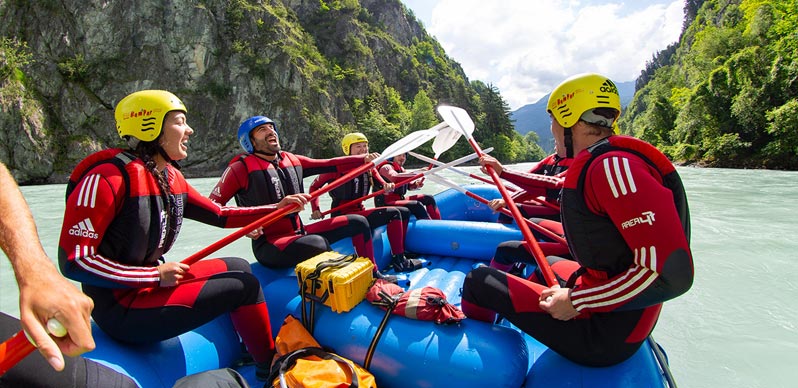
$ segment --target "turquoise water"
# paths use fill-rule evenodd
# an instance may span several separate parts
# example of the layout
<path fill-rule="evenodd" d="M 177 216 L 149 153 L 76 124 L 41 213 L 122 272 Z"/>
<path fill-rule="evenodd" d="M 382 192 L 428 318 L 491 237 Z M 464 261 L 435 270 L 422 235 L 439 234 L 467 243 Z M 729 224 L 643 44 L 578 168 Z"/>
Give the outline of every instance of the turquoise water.
<path fill-rule="evenodd" d="M 665 305 L 654 335 L 667 351 L 676 383 L 682 387 L 792 387 L 798 379 L 798 370 L 793 367 L 798 356 L 798 309 L 791 303 L 798 299 L 798 237 L 798 172 L 750 170 L 680 168 L 687 192 L 692 214 L 692 244 L 696 275 L 694 286 L 689 293 Z M 42 243 L 50 257 L 55 258 L 64 205 L 64 184 L 22 187 L 36 220 Z M 232 230 L 217 229 L 186 219 L 179 240 L 167 259 L 179 260 L 228 235 Z M 18 313 L 16 288 L 12 270 L 3 256 L 0 266 L 0 310 L 13 315 Z M 251 255 L 249 240 L 244 238 L 220 250 L 218 254 L 247 257 Z M 189 180 L 202 193 L 208 193 L 217 179 L 205 178 Z M 456 174 L 443 174 L 461 183 L 472 183 L 470 179 Z M 429 182 L 422 190 L 427 193 L 439 192 L 441 187 Z M 310 222 L 308 209 L 302 213 L 303 220 Z M 321 208 L 330 208 L 326 196 Z M 471 167 L 467 171 L 479 174 L 477 168 Z M 511 166 L 523 170 L 527 165 Z"/>

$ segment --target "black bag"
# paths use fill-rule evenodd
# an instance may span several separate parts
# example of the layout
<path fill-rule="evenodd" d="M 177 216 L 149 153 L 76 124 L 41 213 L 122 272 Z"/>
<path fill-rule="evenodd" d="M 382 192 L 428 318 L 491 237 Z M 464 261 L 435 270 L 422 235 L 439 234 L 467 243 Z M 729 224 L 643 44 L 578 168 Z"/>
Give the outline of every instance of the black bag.
<path fill-rule="evenodd" d="M 178 380 L 173 386 L 173 388 L 251 388 L 247 382 L 236 370 L 229 368 L 225 368 L 206 371 L 186 376 Z"/>

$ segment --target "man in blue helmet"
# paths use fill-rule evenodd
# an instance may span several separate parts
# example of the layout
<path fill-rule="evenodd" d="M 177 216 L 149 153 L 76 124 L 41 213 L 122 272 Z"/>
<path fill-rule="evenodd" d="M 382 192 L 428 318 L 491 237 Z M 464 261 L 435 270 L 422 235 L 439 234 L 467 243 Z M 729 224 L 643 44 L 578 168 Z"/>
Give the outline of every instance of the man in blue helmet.
<path fill-rule="evenodd" d="M 239 206 L 255 206 L 278 203 L 284 201 L 307 203 L 309 196 L 304 193 L 303 178 L 329 172 L 345 173 L 377 158 L 377 153 L 328 159 L 314 159 L 283 151 L 280 146 L 276 122 L 264 116 L 253 116 L 242 123 L 238 130 L 238 140 L 246 153 L 236 156 L 230 163 L 210 195 L 211 200 L 224 205 L 233 197 Z M 381 274 L 377 269 L 371 241 L 371 230 L 365 217 L 353 214 L 343 215 L 305 225 L 297 213 L 292 213 L 264 228 L 259 228 L 248 235 L 253 239 L 252 246 L 256 259 L 265 266 L 273 268 L 288 268 L 316 255 L 330 250 L 330 243 L 351 236 L 355 251 L 358 255 L 370 258 L 375 264 L 375 276 L 394 282 L 396 277 Z"/>

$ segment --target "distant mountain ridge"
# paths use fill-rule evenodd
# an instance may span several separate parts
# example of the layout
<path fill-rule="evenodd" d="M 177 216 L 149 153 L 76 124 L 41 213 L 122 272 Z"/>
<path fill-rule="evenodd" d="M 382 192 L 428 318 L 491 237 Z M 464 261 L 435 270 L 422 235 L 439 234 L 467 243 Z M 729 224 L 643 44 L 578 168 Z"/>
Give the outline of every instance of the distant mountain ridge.
<path fill-rule="evenodd" d="M 550 125 L 549 116 L 546 110 L 546 105 L 549 98 L 549 93 L 533 104 L 528 104 L 512 112 L 509 117 L 514 121 L 516 131 L 523 135 L 533 131 L 538 134 L 540 146 L 547 152 L 552 152 L 554 145 L 550 130 Z M 616 83 L 620 97 L 622 106 L 626 107 L 633 97 L 635 90 L 635 81 L 628 81 L 626 82 Z"/>

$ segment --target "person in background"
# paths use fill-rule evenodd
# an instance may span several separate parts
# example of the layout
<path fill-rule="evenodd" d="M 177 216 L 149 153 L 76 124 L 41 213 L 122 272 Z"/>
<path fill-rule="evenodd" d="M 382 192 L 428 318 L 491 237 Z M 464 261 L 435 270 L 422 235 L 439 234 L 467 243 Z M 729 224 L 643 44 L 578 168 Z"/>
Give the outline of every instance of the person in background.
<path fill-rule="evenodd" d="M 367 209 L 359 199 L 367 195 L 370 191 L 373 180 L 379 181 L 389 193 L 393 188 L 393 184 L 384 182 L 376 170 L 373 169 L 328 192 L 332 198 L 331 208 L 336 208 L 344 204 L 342 208 L 331 213 L 332 217 L 347 214 L 357 214 L 365 216 L 371 228 L 387 225 L 386 230 L 391 249 L 392 265 L 397 272 L 414 271 L 422 266 L 422 262 L 417 259 L 405 258 L 404 237 L 409 222 L 410 212 L 407 208 L 399 206 L 386 206 Z M 342 139 L 342 148 L 345 155 L 365 155 L 369 153 L 368 139 L 360 132 L 346 134 Z M 340 177 L 341 173 L 331 172 L 318 175 L 309 188 L 311 192 L 320 189 L 326 184 Z M 311 202 L 312 212 L 311 219 L 322 219 L 318 198 L 314 198 Z"/>
<path fill-rule="evenodd" d="M 540 196 L 548 203 L 559 206 L 559 198 L 561 183 L 574 158 L 565 156 L 565 148 L 555 141 L 555 152 L 533 165 L 527 173 L 541 176 L 540 184 L 534 187 L 529 187 L 514 194 L 513 199 L 522 215 L 526 218 L 545 223 L 544 219 L 559 221 L 559 211 L 553 206 L 546 206 L 541 203 Z M 506 206 L 503 198 L 498 198 L 491 201 L 489 205 L 494 211 Z M 498 220 L 501 223 L 511 223 L 513 218 L 501 213 Z M 504 178 L 512 183 L 512 175 Z M 542 177 L 553 177 L 557 179 L 543 179 Z"/>
<path fill-rule="evenodd" d="M 613 135 L 621 109 L 617 88 L 611 80 L 598 74 L 581 74 L 565 80 L 551 94 L 547 108 L 552 118 L 551 129 L 554 136 L 575 158 L 566 176 L 561 197 L 561 215 L 573 261 L 551 256 L 547 259 L 561 283 L 551 286 L 541 284 L 541 277 L 534 275 L 532 281 L 514 276 L 495 268 L 485 267 L 476 268 L 467 275 L 463 285 L 462 309 L 471 318 L 492 322 L 497 313 L 559 354 L 576 363 L 592 366 L 606 366 L 620 363 L 633 355 L 653 330 L 664 302 L 685 293 L 693 283 L 693 261 L 689 245 L 690 221 L 687 200 L 681 180 L 672 163 L 659 151 L 649 144 L 632 137 Z M 494 168 L 502 177 L 509 173 L 494 159 L 482 157 L 480 164 Z"/>
<path fill-rule="evenodd" d="M 375 197 L 375 206 L 400 206 L 408 208 L 417 219 L 441 219 L 434 197 L 423 194 L 419 194 L 406 196 L 408 190 L 416 190 L 422 188 L 424 178 L 422 177 L 406 184 L 393 188 L 393 192 L 381 194 Z M 396 183 L 416 175 L 415 173 L 409 172 L 405 172 L 403 166 L 407 158 L 407 154 L 400 154 L 380 164 L 377 168 L 379 173 L 386 182 Z M 374 181 L 374 191 L 382 190 L 383 185 L 378 181 Z"/>
<path fill-rule="evenodd" d="M 118 135 L 128 143 L 129 149 L 109 149 L 90 155 L 74 169 L 67 187 L 67 200 L 59 246 L 59 264 L 64 275 L 82 283 L 83 291 L 92 298 L 95 306 L 92 316 L 99 327 L 113 338 L 125 343 L 148 343 L 165 340 L 194 329 L 225 313 L 230 313 L 234 327 L 257 365 L 257 377 L 266 379 L 275 350 L 267 308 L 258 279 L 252 274 L 249 262 L 241 258 L 230 257 L 206 259 L 190 265 L 164 259 L 177 239 L 184 217 L 220 227 L 242 227 L 283 206 L 306 203 L 306 198 L 299 197 L 271 206 L 246 208 L 222 207 L 198 193 L 184 178 L 176 162 L 188 156 L 189 137 L 195 132 L 187 123 L 187 109 L 181 100 L 170 92 L 161 90 L 142 90 L 126 96 L 116 105 L 115 116 Z"/>
<path fill-rule="evenodd" d="M 208 197 L 215 202 L 225 204 L 233 197 L 239 206 L 254 206 L 278 203 L 294 197 L 308 198 L 304 193 L 303 178 L 328 172 L 345 173 L 377 158 L 376 153 L 327 159 L 314 159 L 281 150 L 276 122 L 264 116 L 253 116 L 242 123 L 238 130 L 238 141 L 246 152 L 233 158 Z M 347 214 L 305 225 L 297 213 L 287 215 L 278 221 L 250 233 L 254 255 L 262 265 L 272 268 L 290 268 L 323 252 L 331 250 L 330 243 L 350 236 L 357 255 L 370 258 L 374 264 L 374 276 L 393 282 L 397 281 L 395 276 L 382 274 L 376 264 L 371 240 L 372 232 L 365 217 L 355 214 Z"/>
<path fill-rule="evenodd" d="M 20 320 L 0 312 L 0 338 L 9 338 L 20 330 L 20 325 L 38 346 L 39 355 L 30 354 L 0 377 L 0 387 L 68 387 L 125 388 L 138 386 L 130 378 L 94 361 L 78 356 L 95 348 L 91 330 L 90 316 L 93 306 L 92 300 L 81 292 L 59 273 L 42 247 L 30 210 L 15 181 L 4 164 L 0 163 L 0 239 L 0 246 L 8 258 L 14 272 L 19 289 L 19 308 Z M 61 338 L 54 338 L 47 334 L 46 323 L 52 317 L 65 327 L 67 335 Z"/>
<path fill-rule="evenodd" d="M 555 140 L 555 152 L 534 165 L 528 173 L 516 172 L 502 169 L 501 178 L 524 188 L 513 195 L 513 199 L 523 217 L 559 235 L 564 237 L 564 233 L 560 219 L 560 213 L 549 206 L 544 206 L 537 197 L 543 196 L 548 203 L 560 205 L 559 195 L 565 175 L 573 160 L 573 156 L 567 156 L 565 147 Z M 527 264 L 535 264 L 533 258 L 526 254 L 526 249 L 523 241 L 514 241 L 510 240 L 499 244 L 489 265 L 518 276 L 524 276 Z M 568 247 L 552 241 L 546 236 L 532 229 L 532 234 L 541 241 L 540 247 L 546 255 L 555 255 L 570 259 L 571 257 Z M 497 198 L 490 201 L 489 206 L 495 211 L 505 207 L 506 203 L 503 198 Z M 503 213 L 499 215 L 498 222 L 508 224 L 515 220 Z M 487 155 L 482 159 L 485 164 L 498 164 L 497 160 L 491 156 Z M 524 203 L 525 198 L 533 198 L 535 203 Z M 530 260 L 519 260 L 519 256 Z M 488 173 L 483 166 L 483 172 Z"/>

